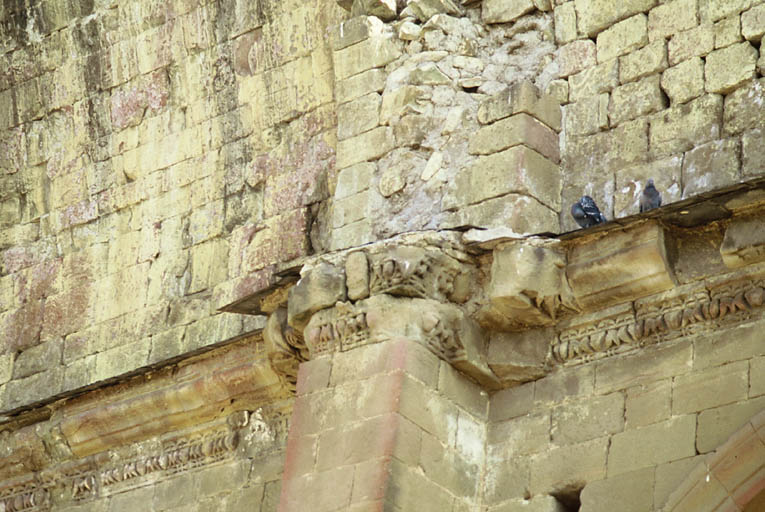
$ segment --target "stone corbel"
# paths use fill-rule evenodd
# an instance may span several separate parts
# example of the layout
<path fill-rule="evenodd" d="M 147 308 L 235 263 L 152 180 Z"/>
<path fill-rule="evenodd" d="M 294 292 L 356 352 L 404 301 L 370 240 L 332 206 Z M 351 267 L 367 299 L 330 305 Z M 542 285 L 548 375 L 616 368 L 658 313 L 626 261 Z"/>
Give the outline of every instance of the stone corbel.
<path fill-rule="evenodd" d="M 765 219 L 761 217 L 752 217 L 733 221 L 726 231 L 720 250 L 723 261 L 728 268 L 738 268 L 765 260 Z"/>
<path fill-rule="evenodd" d="M 291 327 L 287 322 L 287 311 L 286 307 L 280 307 L 269 316 L 263 334 L 270 364 L 272 369 L 279 377 L 287 389 L 294 393 L 296 389 L 298 367 L 300 362 L 307 361 L 309 357 L 308 350 L 304 342 L 302 332 Z"/>
<path fill-rule="evenodd" d="M 488 302 L 477 314 L 480 323 L 485 327 L 496 330 L 521 330 L 531 327 L 552 325 L 561 314 L 578 309 L 575 303 L 566 278 L 566 255 L 558 240 L 527 239 L 503 244 L 496 247 L 493 252 L 490 281 L 487 288 Z"/>

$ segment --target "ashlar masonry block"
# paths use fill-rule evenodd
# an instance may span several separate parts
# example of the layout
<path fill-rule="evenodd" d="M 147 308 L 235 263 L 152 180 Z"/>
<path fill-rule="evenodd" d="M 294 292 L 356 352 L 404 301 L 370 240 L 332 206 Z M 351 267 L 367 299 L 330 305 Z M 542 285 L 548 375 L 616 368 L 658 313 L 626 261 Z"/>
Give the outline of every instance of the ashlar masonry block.
<path fill-rule="evenodd" d="M 501 152 L 481 157 L 458 175 L 452 187 L 443 198 L 443 207 L 446 209 L 473 204 L 509 193 L 519 193 L 529 195 L 550 208 L 559 211 L 561 207 L 560 194 L 562 185 L 559 167 L 535 151 L 524 146 L 516 146 Z"/>
<path fill-rule="evenodd" d="M 613 2 L 609 0 L 575 0 L 574 3 L 577 14 L 579 31 L 591 37 L 597 34 L 604 29 L 612 25 L 616 22 L 638 13 L 646 12 L 659 3 L 658 0 L 626 0 L 618 2 Z"/>
<path fill-rule="evenodd" d="M 698 24 L 698 0 L 674 0 L 655 7 L 649 12 L 648 19 L 648 36 L 651 41 L 663 39 L 679 32 L 693 28 Z"/>
<path fill-rule="evenodd" d="M 498 152 L 511 147 L 522 144 L 536 151 L 554 163 L 558 163 L 560 159 L 557 134 L 551 129 L 527 114 L 520 113 L 482 127 L 470 137 L 468 149 L 471 154 L 487 155 Z"/>
<path fill-rule="evenodd" d="M 699 57 L 695 57 L 684 61 L 664 71 L 661 78 L 661 87 L 670 99 L 672 105 L 683 103 L 700 96 L 704 93 L 704 61 Z"/>
<path fill-rule="evenodd" d="M 585 97 L 590 96 L 609 91 L 619 85 L 619 59 L 613 59 L 586 69 L 570 77 L 569 80 L 570 91 L 569 95 L 571 101 L 575 101 Z"/>
<path fill-rule="evenodd" d="M 672 107 L 655 115 L 650 121 L 650 152 L 654 157 L 669 155 L 690 149 L 700 144 L 719 138 L 721 126 L 723 104 L 722 97 L 716 94 L 707 94 L 685 104 Z"/>
<path fill-rule="evenodd" d="M 403 53 L 391 34 L 381 34 L 372 36 L 360 42 L 336 51 L 334 55 L 334 63 L 335 79 L 341 80 L 370 69 L 382 67 L 396 59 Z"/>
<path fill-rule="evenodd" d="M 660 75 L 652 75 L 635 82 L 618 87 L 613 90 L 609 107 L 609 116 L 612 127 L 625 121 L 656 112 L 666 107 L 666 101 L 660 87 Z"/>
<path fill-rule="evenodd" d="M 482 4 L 482 18 L 485 23 L 501 23 L 510 22 L 535 9 L 535 2 L 531 0 L 485 0 Z"/>
<path fill-rule="evenodd" d="M 723 119 L 725 134 L 734 134 L 750 129 L 762 128 L 765 124 L 765 82 L 765 78 L 753 81 L 739 88 L 725 97 L 724 115 Z"/>
<path fill-rule="evenodd" d="M 697 26 L 691 29 L 673 35 L 668 44 L 668 55 L 670 65 L 674 65 L 689 58 L 697 56 L 703 56 L 714 50 L 714 30 L 712 25 L 705 24 Z"/>
<path fill-rule="evenodd" d="M 709 92 L 724 93 L 730 92 L 748 80 L 754 78 L 755 74 L 758 52 L 749 42 L 745 41 L 710 53 L 706 58 L 705 71 L 706 90 Z"/>
<path fill-rule="evenodd" d="M 753 7 L 741 15 L 741 33 L 748 41 L 760 41 L 765 33 L 765 4 L 760 4 Z"/>
<path fill-rule="evenodd" d="M 523 112 L 535 118 L 556 131 L 561 131 L 561 111 L 559 103 L 551 96 L 543 93 L 535 86 L 531 82 L 523 81 L 489 98 L 481 103 L 478 110 L 478 121 L 482 124 L 488 124 L 506 117 Z"/>
<path fill-rule="evenodd" d="M 604 62 L 617 57 L 631 52 L 644 46 L 648 43 L 647 20 L 647 16 L 643 14 L 638 14 L 616 24 L 597 35 L 597 54 L 598 62 Z"/>
<path fill-rule="evenodd" d="M 657 224 L 646 223 L 631 230 L 602 239 L 590 241 L 572 248 L 569 253 L 566 271 L 569 283 L 578 303 L 587 310 L 628 301 L 672 288 L 676 283 L 667 255 L 667 248 L 663 228 Z"/>
<path fill-rule="evenodd" d="M 619 60 L 619 77 L 621 83 L 625 83 L 630 82 L 651 74 L 664 71 L 668 67 L 667 50 L 667 44 L 664 39 L 654 41 L 646 46 L 631 53 L 621 56 Z"/>

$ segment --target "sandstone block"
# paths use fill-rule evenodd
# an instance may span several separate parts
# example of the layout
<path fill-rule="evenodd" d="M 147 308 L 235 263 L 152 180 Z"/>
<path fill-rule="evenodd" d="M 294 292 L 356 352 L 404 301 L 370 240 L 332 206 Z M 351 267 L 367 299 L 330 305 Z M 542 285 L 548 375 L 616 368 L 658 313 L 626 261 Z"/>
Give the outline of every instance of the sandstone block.
<path fill-rule="evenodd" d="M 708 335 L 694 340 L 694 368 L 704 368 L 722 365 L 732 362 L 747 359 L 765 354 L 765 347 L 760 341 L 759 335 L 761 328 L 756 324 L 740 325 L 728 331 L 721 337 Z"/>
<path fill-rule="evenodd" d="M 505 389 L 497 392 L 490 397 L 489 410 L 489 421 L 494 422 L 501 422 L 509 419 L 527 414 L 534 407 L 534 382 L 530 382 L 522 385 Z"/>
<path fill-rule="evenodd" d="M 567 80 L 560 79 L 556 79 L 551 81 L 548 85 L 544 93 L 551 97 L 561 105 L 568 103 L 569 93 L 569 85 Z"/>
<path fill-rule="evenodd" d="M 630 356 L 605 360 L 597 364 L 595 387 L 598 393 L 605 393 L 688 373 L 691 369 L 693 358 L 693 346 L 689 343 L 682 343 L 648 349 L 638 354 Z"/>
<path fill-rule="evenodd" d="M 749 397 L 757 397 L 765 394 L 765 357 L 755 357 L 750 362 L 750 382 Z"/>
<path fill-rule="evenodd" d="M 385 86 L 385 71 L 379 68 L 375 68 L 352 76 L 344 80 L 340 80 L 336 82 L 336 95 L 338 103 L 343 103 L 373 92 L 381 92 Z"/>
<path fill-rule="evenodd" d="M 589 68 L 569 77 L 570 97 L 570 101 L 575 101 L 585 97 L 599 94 L 604 92 L 608 92 L 619 84 L 618 60 L 614 59 Z"/>
<path fill-rule="evenodd" d="M 379 114 L 381 102 L 381 96 L 376 93 L 371 93 L 351 101 L 339 105 L 337 109 L 337 119 L 338 125 L 337 132 L 338 140 L 343 140 L 372 129 L 378 126 L 379 122 Z"/>
<path fill-rule="evenodd" d="M 369 208 L 369 191 L 363 191 L 356 194 L 340 199 L 336 199 L 332 205 L 332 228 L 336 229 L 363 219 L 367 217 Z"/>
<path fill-rule="evenodd" d="M 558 52 L 558 61 L 560 69 L 560 77 L 566 77 L 572 75 L 597 64 L 597 45 L 591 40 L 585 39 L 571 42 L 560 48 Z"/>
<path fill-rule="evenodd" d="M 530 499 L 516 499 L 506 502 L 499 506 L 489 509 L 489 512 L 566 512 L 565 506 L 552 496 L 546 495 L 544 496 L 536 496 Z"/>
<path fill-rule="evenodd" d="M 482 3 L 482 18 L 485 23 L 504 23 L 513 21 L 523 15 L 535 9 L 534 1 L 530 0 L 487 0 Z"/>
<path fill-rule="evenodd" d="M 664 70 L 668 67 L 667 50 L 667 44 L 665 40 L 661 39 L 653 42 L 638 50 L 623 56 L 619 60 L 619 77 L 621 83 L 627 83 Z"/>
<path fill-rule="evenodd" d="M 760 4 L 753 7 L 747 11 L 741 14 L 741 33 L 748 41 L 760 41 L 765 33 L 765 4 Z"/>
<path fill-rule="evenodd" d="M 554 338 L 554 332 L 548 329 L 535 329 L 520 332 L 508 333 L 498 333 L 491 338 L 488 352 L 489 366 L 500 379 L 510 382 L 524 382 L 538 378 L 546 374 L 545 363 L 549 350 L 550 339 Z M 513 318 L 507 320 L 503 318 L 501 324 L 518 322 Z M 499 308 L 494 308 L 494 313 L 499 314 Z M 527 319 L 523 318 L 524 324 Z"/>
<path fill-rule="evenodd" d="M 672 288 L 676 282 L 672 271 L 667 262 L 667 251 L 663 228 L 656 224 L 646 224 L 605 239 L 593 240 L 571 249 L 568 256 L 568 264 L 566 271 L 569 283 L 579 305 L 586 309 L 592 309 L 635 299 Z"/>
<path fill-rule="evenodd" d="M 732 16 L 719 21 L 714 24 L 715 44 L 715 48 L 723 48 L 742 41 L 741 26 L 740 16 Z"/>
<path fill-rule="evenodd" d="M 723 104 L 721 95 L 707 94 L 682 105 L 672 107 L 654 116 L 650 122 L 650 143 L 652 156 L 657 157 L 685 151 L 711 140 L 719 138 Z"/>
<path fill-rule="evenodd" d="M 583 397 L 591 395 L 594 389 L 595 375 L 595 369 L 588 365 L 561 369 L 535 382 L 534 399 L 538 404 L 543 404 L 548 407 L 552 404 L 556 404 L 570 397 Z"/>
<path fill-rule="evenodd" d="M 554 163 L 558 163 L 560 159 L 557 134 L 551 129 L 527 114 L 520 113 L 482 127 L 470 137 L 468 149 L 471 154 L 485 155 L 498 152 L 521 144 L 533 149 Z"/>
<path fill-rule="evenodd" d="M 726 231 L 720 250 L 724 263 L 730 268 L 736 268 L 765 260 L 765 221 L 758 218 L 741 219 L 731 224 Z"/>
<path fill-rule="evenodd" d="M 751 82 L 726 96 L 723 122 L 726 134 L 735 134 L 745 130 L 754 129 L 759 129 L 765 126 L 765 109 L 761 107 L 765 104 L 765 77 Z"/>
<path fill-rule="evenodd" d="M 663 39 L 688 29 L 694 28 L 697 24 L 698 11 L 697 0 L 673 0 L 653 8 L 649 13 L 648 22 L 648 36 L 651 41 Z"/>
<path fill-rule="evenodd" d="M 625 410 L 625 428 L 630 429 L 647 425 L 668 419 L 671 414 L 671 399 L 672 383 L 671 378 L 626 389 Z"/>
<path fill-rule="evenodd" d="M 383 95 L 380 118 L 382 124 L 388 124 L 392 121 L 396 121 L 409 111 L 416 110 L 419 102 L 428 99 L 428 92 L 423 88 L 410 85 L 406 85 L 392 90 L 386 91 Z"/>
<path fill-rule="evenodd" d="M 386 34 L 372 36 L 362 41 L 336 51 L 334 61 L 335 80 L 341 80 L 368 70 L 384 66 L 398 58 L 403 53 L 391 35 Z"/>
<path fill-rule="evenodd" d="M 664 109 L 667 105 L 660 87 L 660 75 L 653 75 L 634 82 L 613 89 L 609 106 L 609 117 L 612 127 L 626 121 Z"/>
<path fill-rule="evenodd" d="M 461 373 L 452 367 L 450 363 L 441 360 L 438 381 L 438 390 L 461 407 L 468 411 L 477 418 L 487 418 L 489 400 L 486 392 L 482 390 L 480 386 L 469 380 Z"/>
<path fill-rule="evenodd" d="M 375 239 L 370 219 L 364 219 L 333 230 L 331 235 L 330 244 L 331 250 L 337 250 L 351 247 L 355 247 L 369 243 Z"/>
<path fill-rule="evenodd" d="M 644 46 L 648 43 L 647 18 L 646 14 L 637 14 L 612 26 L 598 34 L 597 39 L 597 60 L 602 63 L 631 52 Z"/>
<path fill-rule="evenodd" d="M 608 476 L 612 477 L 618 475 L 695 455 L 696 415 L 677 416 L 663 422 L 632 430 L 628 430 L 611 436 L 611 444 L 608 456 Z"/>
<path fill-rule="evenodd" d="M 559 167 L 536 152 L 524 146 L 515 146 L 502 152 L 480 157 L 471 165 L 457 175 L 453 185 L 444 197 L 442 204 L 445 209 L 456 208 L 462 205 L 470 205 L 508 193 L 523 193 L 532 196 L 548 207 L 560 211 L 561 176 Z"/>
<path fill-rule="evenodd" d="M 512 498 L 522 498 L 527 491 L 529 483 L 529 461 L 527 457 L 515 457 L 511 459 L 498 461 L 488 467 L 488 473 L 486 481 L 485 500 L 487 504 L 499 503 Z"/>
<path fill-rule="evenodd" d="M 597 480 L 605 477 L 606 460 L 608 449 L 608 438 L 600 438 L 588 442 L 564 446 L 552 449 L 539 455 L 532 460 L 529 491 L 534 495 L 551 492 L 569 487 L 576 487 L 582 482 Z"/>
<path fill-rule="evenodd" d="M 369 275 L 368 260 L 366 254 L 361 251 L 352 253 L 348 256 L 345 263 L 346 279 L 348 293 L 348 297 L 352 300 L 357 300 L 365 298 L 369 295 Z"/>
<path fill-rule="evenodd" d="M 765 128 L 758 130 L 753 130 L 746 132 L 742 135 L 742 174 L 744 178 L 759 176 L 765 173 Z"/>
<path fill-rule="evenodd" d="M 704 94 L 704 61 L 698 57 L 694 57 L 678 64 L 664 71 L 661 78 L 661 86 L 669 98 L 673 106 L 680 103 L 684 103 L 690 100 L 698 97 Z"/>
<path fill-rule="evenodd" d="M 618 392 L 570 403 L 557 407 L 553 410 L 550 436 L 555 445 L 567 445 L 582 442 L 620 432 L 624 430 L 625 402 L 623 394 Z"/>
<path fill-rule="evenodd" d="M 662 159 L 634 165 L 617 171 L 616 176 L 614 203 L 614 217 L 616 218 L 634 214 L 639 212 L 639 200 L 648 179 L 654 179 L 657 189 L 661 189 L 663 204 L 668 204 L 681 198 L 682 191 L 681 187 L 682 171 L 682 155 Z"/>
<path fill-rule="evenodd" d="M 574 3 L 570 2 L 556 6 L 554 10 L 554 17 L 555 37 L 556 41 L 559 45 L 571 42 L 577 37 L 577 24 L 576 13 Z"/>
<path fill-rule="evenodd" d="M 446 448 L 432 436 L 423 433 L 423 438 L 419 464 L 427 478 L 458 496 L 468 498 L 474 498 L 480 486 L 480 479 L 475 478 L 480 469 L 477 465 L 469 463 L 453 450 Z"/>
<path fill-rule="evenodd" d="M 724 443 L 765 407 L 765 397 L 759 397 L 699 412 L 698 419 L 697 436 L 696 440 L 698 451 L 702 453 L 708 453 L 716 449 Z"/>
<path fill-rule="evenodd" d="M 379 127 L 342 141 L 338 142 L 336 162 L 337 168 L 342 169 L 365 161 L 377 159 L 393 149 L 395 143 L 391 127 L 381 126 Z"/>
<path fill-rule="evenodd" d="M 313 268 L 304 270 L 301 274 L 301 278 L 295 286 L 290 289 L 288 303 L 288 324 L 301 332 L 308 322 L 312 314 L 319 310 L 333 306 L 338 301 L 344 300 L 346 294 L 345 277 L 340 269 L 328 264 L 323 263 Z"/>
<path fill-rule="evenodd" d="M 713 22 L 731 15 L 736 14 L 749 8 L 753 2 L 752 0 L 699 0 L 699 13 L 701 22 L 706 23 Z"/>
<path fill-rule="evenodd" d="M 679 376 L 674 379 L 673 388 L 673 414 L 677 415 L 686 413 L 695 412 L 746 399 L 748 391 L 748 361 L 739 361 L 722 366 L 709 368 L 702 371 Z"/>
<path fill-rule="evenodd" d="M 548 450 L 550 446 L 550 414 L 547 410 L 543 412 L 529 414 L 500 423 L 489 425 L 487 437 L 488 443 L 488 455 L 489 459 L 505 457 L 509 454 L 513 456 L 533 454 Z"/>
<path fill-rule="evenodd" d="M 620 2 L 612 2 L 605 0 L 575 0 L 574 2 L 577 13 L 579 32 L 586 34 L 591 37 L 595 35 L 605 28 L 611 26 L 616 22 L 642 12 L 646 12 L 658 3 L 658 0 L 627 0 Z"/>
<path fill-rule="evenodd" d="M 447 228 L 461 226 L 506 227 L 517 233 L 527 233 L 556 232 L 559 228 L 558 214 L 532 197 L 512 193 L 496 198 L 487 200 L 480 203 L 460 208 L 442 222 L 442 227 Z"/>
<path fill-rule="evenodd" d="M 654 503 L 655 507 L 663 507 L 666 503 L 670 495 L 684 482 L 697 466 L 704 464 L 703 460 L 704 456 L 689 457 L 657 466 L 655 472 L 655 485 L 653 495 Z"/>
<path fill-rule="evenodd" d="M 556 131 L 561 131 L 561 111 L 559 103 L 550 96 L 542 93 L 531 82 L 523 81 L 489 98 L 481 103 L 478 110 L 478 121 L 482 124 L 488 124 L 512 115 L 520 113 L 526 113 Z"/>
<path fill-rule="evenodd" d="M 580 496 L 581 504 L 580 512 L 591 512 L 611 510 L 618 510 L 622 512 L 642 512 L 652 509 L 653 502 L 654 472 L 653 468 L 649 468 L 627 473 L 603 480 L 598 480 L 587 484 L 582 491 Z"/>
<path fill-rule="evenodd" d="M 714 49 L 714 31 L 712 25 L 705 24 L 676 34 L 671 38 L 668 44 L 668 52 L 669 64 L 673 66 L 680 62 L 696 56 L 705 56 Z"/>
<path fill-rule="evenodd" d="M 740 164 L 739 158 L 740 144 L 737 139 L 715 140 L 698 146 L 692 150 L 687 152 L 683 164 L 683 197 L 690 197 L 704 191 L 729 185 L 738 181 Z"/>
<path fill-rule="evenodd" d="M 582 169 L 591 169 L 591 175 L 608 175 L 627 166 L 646 160 L 648 148 L 648 123 L 643 119 L 636 119 L 625 123 L 614 129 L 588 136 L 580 137 L 575 137 L 567 141 L 567 147 L 566 168 L 580 173 Z M 610 212 L 607 207 L 605 211 L 608 217 Z M 600 191 L 594 188 L 593 192 Z"/>
<path fill-rule="evenodd" d="M 705 75 L 706 91 L 711 92 L 728 93 L 735 89 L 745 82 L 755 77 L 758 52 L 749 42 L 743 42 L 710 53 L 706 58 Z"/>

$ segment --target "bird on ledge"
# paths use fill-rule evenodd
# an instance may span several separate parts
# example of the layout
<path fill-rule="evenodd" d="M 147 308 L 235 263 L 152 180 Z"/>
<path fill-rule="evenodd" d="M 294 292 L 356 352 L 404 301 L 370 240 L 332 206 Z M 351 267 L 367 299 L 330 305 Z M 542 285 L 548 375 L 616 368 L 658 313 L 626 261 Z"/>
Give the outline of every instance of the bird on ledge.
<path fill-rule="evenodd" d="M 661 206 L 662 200 L 661 195 L 657 189 L 655 188 L 653 179 L 648 179 L 647 184 L 640 198 L 639 203 L 640 212 L 642 213 Z"/>
<path fill-rule="evenodd" d="M 588 228 L 607 221 L 605 217 L 600 211 L 595 202 L 590 196 L 585 195 L 577 202 L 572 205 L 571 210 L 571 214 L 579 226 L 583 228 Z"/>

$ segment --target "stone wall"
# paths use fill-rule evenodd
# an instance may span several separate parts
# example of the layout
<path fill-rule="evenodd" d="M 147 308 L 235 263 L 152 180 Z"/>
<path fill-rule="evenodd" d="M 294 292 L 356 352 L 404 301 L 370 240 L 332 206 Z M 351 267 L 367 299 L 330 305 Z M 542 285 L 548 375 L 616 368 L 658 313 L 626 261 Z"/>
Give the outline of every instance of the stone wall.
<path fill-rule="evenodd" d="M 258 0 L 86 1 L 6 0 L 0 4 L 0 510 L 133 510 L 138 502 L 155 510 L 311 510 L 598 511 L 698 510 L 719 505 L 750 512 L 761 485 L 764 352 L 757 331 L 763 325 L 765 65 L 760 43 L 765 30 L 763 0 L 345 0 L 313 2 Z M 576 233 L 569 206 L 583 194 L 593 195 L 612 224 Z M 666 207 L 638 216 L 637 199 L 647 179 L 654 177 Z"/>

